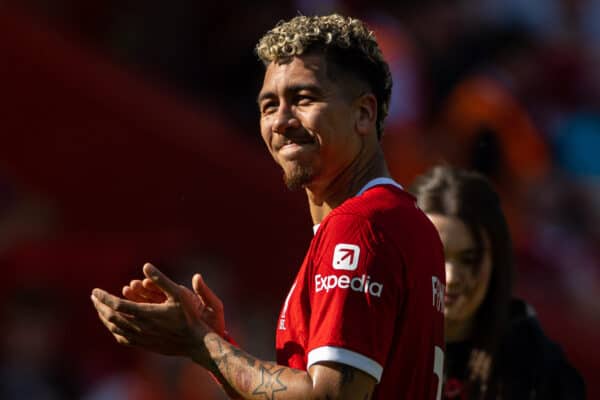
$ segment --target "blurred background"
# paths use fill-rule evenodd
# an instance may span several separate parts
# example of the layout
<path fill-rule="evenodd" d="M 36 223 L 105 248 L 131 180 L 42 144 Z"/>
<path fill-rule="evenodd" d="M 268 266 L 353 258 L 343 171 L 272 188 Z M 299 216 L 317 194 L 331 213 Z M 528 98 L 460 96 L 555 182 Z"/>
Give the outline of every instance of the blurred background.
<path fill-rule="evenodd" d="M 203 371 L 186 361 L 147 354 L 118 346 L 97 318 L 88 295 L 95 286 L 120 294 L 121 285 L 141 276 L 142 263 L 150 261 L 185 283 L 198 270 L 225 302 L 229 332 L 250 352 L 272 360 L 276 317 L 313 233 L 304 195 L 286 191 L 280 173 L 261 144 L 255 100 L 264 70 L 252 51 L 256 40 L 279 20 L 302 14 L 341 12 L 364 19 L 376 33 L 394 76 L 394 92 L 384 140 L 386 157 L 395 178 L 405 186 L 434 163 L 447 162 L 482 171 L 492 179 L 501 194 L 515 242 L 518 264 L 517 293 L 535 307 L 543 326 L 585 378 L 590 399 L 600 399 L 600 158 L 600 0 L 431 0 L 397 1 L 273 0 L 204 2 L 188 0 L 155 1 L 123 0 L 0 0 L 0 265 L 4 273 L 1 299 L 0 399 L 222 399 L 222 395 Z"/>

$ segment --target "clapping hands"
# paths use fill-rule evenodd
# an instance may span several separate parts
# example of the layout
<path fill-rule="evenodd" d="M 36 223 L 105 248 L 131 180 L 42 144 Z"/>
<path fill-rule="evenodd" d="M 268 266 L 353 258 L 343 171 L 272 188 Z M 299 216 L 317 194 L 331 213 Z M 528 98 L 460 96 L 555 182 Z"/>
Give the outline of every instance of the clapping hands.
<path fill-rule="evenodd" d="M 145 264 L 142 271 L 146 277 L 142 280 L 134 280 L 124 287 L 122 291 L 124 298 L 120 298 L 100 289 L 94 289 L 91 298 L 101 320 L 118 342 L 124 345 L 139 347 L 162 354 L 186 356 L 196 359 L 204 358 L 203 339 L 206 334 L 212 331 L 222 336 L 225 330 L 223 303 L 206 284 L 200 274 L 194 274 L 192 281 L 193 291 L 184 286 L 175 283 L 151 264 Z"/>

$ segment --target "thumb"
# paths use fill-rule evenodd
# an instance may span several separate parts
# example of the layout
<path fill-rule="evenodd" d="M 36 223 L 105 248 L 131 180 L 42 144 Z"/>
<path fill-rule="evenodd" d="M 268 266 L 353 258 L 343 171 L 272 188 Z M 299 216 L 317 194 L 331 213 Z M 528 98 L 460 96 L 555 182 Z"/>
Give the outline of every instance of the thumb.
<path fill-rule="evenodd" d="M 178 285 L 170 279 L 157 268 L 150 263 L 146 263 L 143 268 L 144 275 L 148 278 L 166 294 L 169 299 L 178 298 L 179 292 L 179 285 Z"/>
<path fill-rule="evenodd" d="M 192 285 L 194 290 L 203 300 L 205 304 L 211 308 L 216 311 L 222 311 L 223 307 L 221 300 L 214 293 L 206 284 L 201 274 L 194 274 L 192 281 Z"/>

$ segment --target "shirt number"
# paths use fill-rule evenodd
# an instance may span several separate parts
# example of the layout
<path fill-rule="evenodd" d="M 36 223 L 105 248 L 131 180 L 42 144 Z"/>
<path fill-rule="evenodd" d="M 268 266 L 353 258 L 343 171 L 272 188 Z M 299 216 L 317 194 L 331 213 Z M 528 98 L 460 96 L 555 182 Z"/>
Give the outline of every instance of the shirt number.
<path fill-rule="evenodd" d="M 441 400 L 442 387 L 443 381 L 444 351 L 438 346 L 434 346 L 434 360 L 433 373 L 437 376 L 438 380 L 437 389 L 436 400 Z"/>

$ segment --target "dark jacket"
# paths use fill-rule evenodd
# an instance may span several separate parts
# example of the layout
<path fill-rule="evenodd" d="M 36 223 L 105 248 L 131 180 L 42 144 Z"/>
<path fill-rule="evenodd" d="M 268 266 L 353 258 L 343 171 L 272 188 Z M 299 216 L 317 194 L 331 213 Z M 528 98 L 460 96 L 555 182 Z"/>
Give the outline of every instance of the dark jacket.
<path fill-rule="evenodd" d="M 555 400 L 585 400 L 585 385 L 579 373 L 570 365 L 560 347 L 545 335 L 538 321 L 532 308 L 522 301 L 516 299 L 511 302 L 510 319 L 510 328 L 501 345 L 497 354 L 496 366 L 500 384 L 501 399 L 509 400 L 532 399 Z"/>
<path fill-rule="evenodd" d="M 500 344 L 496 355 L 491 379 L 485 391 L 479 382 L 467 383 L 469 357 L 472 347 L 469 342 L 447 344 L 445 399 L 496 400 L 585 400 L 585 385 L 579 373 L 570 365 L 560 347 L 545 335 L 532 308 L 522 301 L 516 299 L 511 302 L 509 329 Z"/>

